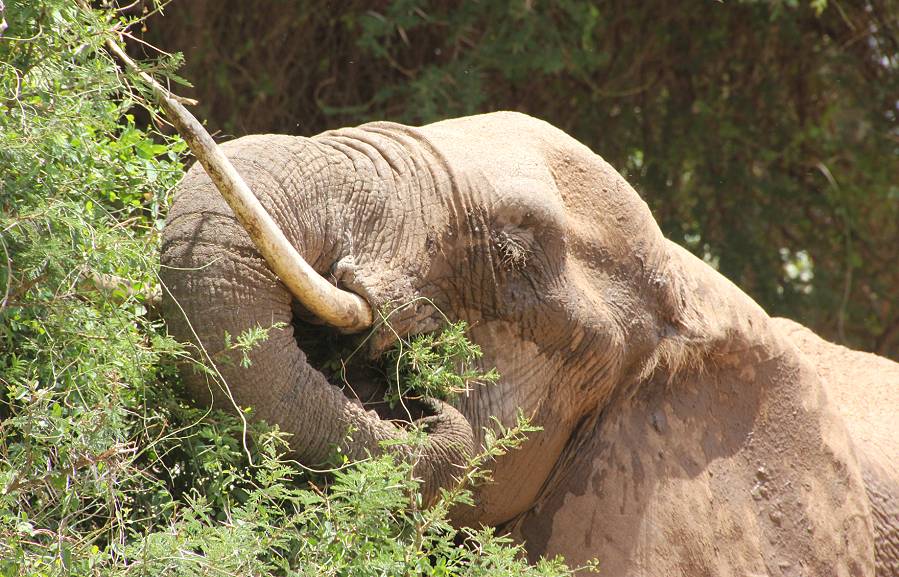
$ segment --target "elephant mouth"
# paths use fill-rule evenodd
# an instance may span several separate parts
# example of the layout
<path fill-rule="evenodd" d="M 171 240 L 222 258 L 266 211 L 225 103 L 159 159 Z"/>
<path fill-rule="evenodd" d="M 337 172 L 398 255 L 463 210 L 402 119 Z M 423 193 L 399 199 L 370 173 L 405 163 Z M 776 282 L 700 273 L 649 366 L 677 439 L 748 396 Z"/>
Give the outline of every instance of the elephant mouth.
<path fill-rule="evenodd" d="M 381 352 L 375 352 L 368 346 L 371 332 L 347 334 L 336 328 L 323 324 L 297 300 L 292 301 L 292 325 L 294 341 L 306 357 L 306 363 L 314 370 L 318 372 L 333 386 L 337 388 L 351 401 L 369 410 L 373 410 L 382 419 L 393 421 L 398 424 L 409 423 L 431 415 L 433 411 L 418 399 L 404 398 L 402 404 L 387 402 L 387 398 L 392 388 L 388 376 L 392 364 L 385 353 L 391 347 L 379 347 Z"/>

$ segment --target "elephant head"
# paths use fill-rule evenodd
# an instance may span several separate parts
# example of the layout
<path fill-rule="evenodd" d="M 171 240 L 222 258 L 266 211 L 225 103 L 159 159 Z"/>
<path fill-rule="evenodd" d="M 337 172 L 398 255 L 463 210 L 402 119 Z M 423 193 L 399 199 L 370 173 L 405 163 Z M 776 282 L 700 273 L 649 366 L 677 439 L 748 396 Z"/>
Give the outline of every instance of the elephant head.
<path fill-rule="evenodd" d="M 634 518 L 646 519 L 647 504 L 659 500 L 684 527 L 702 526 L 710 503 L 731 503 L 735 517 L 760 518 L 766 514 L 750 492 L 783 443 L 811 460 L 802 471 L 785 468 L 778 478 L 798 492 L 790 504 L 797 524 L 772 552 L 839 563 L 846 551 L 871 547 L 858 466 L 811 370 L 752 300 L 700 261 L 663 237 L 646 204 L 618 173 L 589 149 L 546 123 L 518 113 L 494 113 L 415 128 L 384 122 L 326 132 L 311 138 L 268 135 L 242 137 L 221 147 L 291 247 L 318 277 L 322 300 L 293 293 L 260 253 L 248 233 L 198 165 L 189 171 L 176 193 L 163 236 L 164 315 L 174 336 L 200 344 L 213 361 L 229 357 L 224 334 L 236 335 L 252 327 L 273 327 L 267 340 L 251 350 L 248 369 L 235 359 L 217 364 L 229 393 L 211 395 L 218 405 L 254 406 L 255 414 L 292 434 L 291 446 L 306 463 L 322 462 L 336 444 L 353 458 L 379 451 L 382 440 L 402 439 L 406 431 L 326 380 L 321 368 L 320 343 L 336 346 L 355 338 L 345 332 L 364 327 L 366 314 L 391 316 L 365 341 L 368 358 L 382 355 L 397 338 L 439 329 L 446 316 L 469 322 L 471 339 L 483 349 L 482 366 L 497 368 L 502 377 L 498 385 L 476 388 L 450 404 L 431 401 L 416 414 L 428 433 L 424 446 L 407 445 L 429 494 L 450 482 L 468 455 L 480 445 L 491 416 L 508 425 L 520 409 L 544 430 L 494 464 L 494 483 L 477 488 L 475 510 L 466 518 L 485 524 L 514 523 L 519 535 L 541 545 L 543 552 L 607 549 L 553 546 L 551 515 L 533 525 L 535 510 L 560 511 L 558 520 L 585 513 L 610 528 L 604 542 L 615 551 L 617 535 L 636 539 Z M 661 530 L 650 549 L 660 555 L 704 541 L 708 535 L 682 537 Z M 198 398 L 211 396 L 205 376 L 188 372 L 185 376 Z M 776 562 L 757 552 L 731 567 L 754 568 Z M 768 521 L 752 527 L 754 544 L 778 529 Z M 592 491 L 596 496 L 573 514 L 565 504 Z M 378 390 L 378 376 L 358 368 L 358 382 Z M 820 536 L 841 522 L 842 542 Z M 708 497 L 699 508 L 687 484 Z M 833 486 L 818 487 L 819 480 L 833 478 Z"/>
<path fill-rule="evenodd" d="M 662 311 L 671 289 L 662 277 L 648 283 L 640 277 L 663 266 L 663 240 L 645 205 L 616 173 L 588 150 L 542 122 L 509 113 L 414 129 L 384 122 L 329 132 L 310 139 L 272 135 L 244 137 L 223 145 L 222 150 L 250 186 L 277 227 L 315 272 L 365 300 L 373 311 L 396 311 L 368 342 L 369 356 L 379 356 L 397 337 L 439 329 L 446 314 L 470 323 L 472 338 L 485 350 L 484 363 L 497 367 L 503 376 L 502 385 L 475 389 L 453 407 L 441 405 L 427 415 L 430 443 L 420 465 L 442 483 L 448 480 L 478 442 L 490 416 L 509 424 L 520 408 L 545 429 L 528 457 L 513 456 L 497 475 L 530 474 L 502 497 L 492 496 L 480 519 L 495 523 L 506 520 L 531 504 L 578 422 L 597 408 L 629 371 L 650 354 Z M 164 234 L 162 278 L 167 289 L 165 316 L 174 335 L 201 344 L 213 360 L 222 358 L 226 332 L 232 337 L 249 328 L 285 324 L 249 353 L 252 364 L 248 369 L 233 361 L 217 364 L 231 394 L 214 396 L 221 405 L 253 406 L 257 415 L 293 434 L 293 447 L 309 462 L 322 461 L 336 444 L 356 458 L 378 450 L 379 443 L 403 433 L 330 384 L 298 341 L 310 344 L 310 335 L 339 341 L 340 326 L 332 330 L 279 280 L 205 172 L 195 165 L 179 186 Z M 209 396 L 205 376 L 187 373 L 197 397 Z M 607 226 L 598 226 L 593 211 L 605 211 Z M 652 299 L 652 310 L 639 303 Z M 594 195 L 597 185 L 607 194 Z"/>

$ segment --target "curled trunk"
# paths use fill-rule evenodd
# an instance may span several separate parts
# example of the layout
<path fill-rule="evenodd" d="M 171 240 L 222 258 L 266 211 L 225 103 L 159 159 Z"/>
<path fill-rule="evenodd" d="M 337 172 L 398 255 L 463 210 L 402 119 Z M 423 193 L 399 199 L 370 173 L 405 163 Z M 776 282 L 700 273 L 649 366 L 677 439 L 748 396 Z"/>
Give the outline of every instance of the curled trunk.
<path fill-rule="evenodd" d="M 404 439 L 405 431 L 349 399 L 312 365 L 294 337 L 295 299 L 267 264 L 210 179 L 195 165 L 179 187 L 164 234 L 161 276 L 164 284 L 163 313 L 174 337 L 201 345 L 204 357 L 215 364 L 227 388 L 219 392 L 204 373 L 184 371 L 193 394 L 222 408 L 253 407 L 255 417 L 277 425 L 292 435 L 291 446 L 306 464 L 324 463 L 338 447 L 353 460 L 382 452 L 382 441 Z M 321 208 L 335 190 L 330 184 L 329 163 L 311 140 L 282 136 L 245 137 L 225 148 L 239 172 L 252 184 L 262 206 L 308 260 L 328 269 L 338 257 L 334 243 L 317 238 L 324 228 Z M 428 435 L 423 447 L 401 444 L 392 449 L 415 462 L 428 499 L 451 482 L 457 467 L 464 464 L 473 447 L 473 433 L 466 419 L 453 408 L 435 401 L 432 405 L 434 415 L 422 419 Z M 278 327 L 270 329 L 269 338 L 248 352 L 251 367 L 241 367 L 239 352 L 226 350 L 225 334 L 235 337 L 251 327 Z"/>

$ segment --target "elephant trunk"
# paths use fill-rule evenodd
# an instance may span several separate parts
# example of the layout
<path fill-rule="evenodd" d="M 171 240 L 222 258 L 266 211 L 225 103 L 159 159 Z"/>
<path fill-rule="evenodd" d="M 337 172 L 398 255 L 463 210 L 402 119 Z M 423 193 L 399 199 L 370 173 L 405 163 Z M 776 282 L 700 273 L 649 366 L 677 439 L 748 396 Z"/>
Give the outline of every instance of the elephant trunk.
<path fill-rule="evenodd" d="M 170 331 L 179 340 L 195 343 L 219 374 L 226 389 L 220 394 L 205 372 L 186 370 L 182 372 L 193 396 L 225 409 L 253 407 L 253 418 L 263 419 L 291 434 L 290 445 L 303 462 L 318 464 L 328 461 L 337 447 L 352 460 L 383 452 L 383 442 L 407 439 L 407 431 L 349 399 L 312 365 L 294 336 L 294 297 L 256 249 L 253 240 L 218 193 L 212 180 L 195 164 L 179 186 L 163 236 L 161 279 L 164 285 L 162 310 Z M 327 270 L 336 259 L 341 241 L 323 233 L 326 226 L 325 208 L 335 190 L 328 181 L 329 162 L 310 140 L 283 136 L 245 137 L 223 147 L 242 175 L 251 183 L 264 209 L 309 261 Z M 415 463 L 415 473 L 424 481 L 423 490 L 429 500 L 452 481 L 455 469 L 465 464 L 473 448 L 474 436 L 468 421 L 451 406 L 432 400 L 430 408 L 434 414 L 420 421 L 428 435 L 422 445 L 392 442 L 390 450 Z M 234 347 L 237 336 L 254 327 L 269 328 L 269 337 L 246 352 Z"/>

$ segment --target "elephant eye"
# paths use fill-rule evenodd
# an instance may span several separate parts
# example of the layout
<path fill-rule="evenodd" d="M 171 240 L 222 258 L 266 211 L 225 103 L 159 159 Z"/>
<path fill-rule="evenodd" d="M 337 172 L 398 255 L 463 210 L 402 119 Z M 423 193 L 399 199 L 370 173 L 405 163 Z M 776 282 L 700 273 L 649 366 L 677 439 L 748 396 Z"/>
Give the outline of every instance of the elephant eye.
<path fill-rule="evenodd" d="M 512 271 L 521 271 L 526 267 L 530 256 L 530 249 L 527 242 L 519 236 L 506 231 L 500 231 L 493 235 L 493 243 L 501 265 L 507 270 Z"/>
<path fill-rule="evenodd" d="M 564 258 L 566 215 L 560 196 L 554 185 L 545 178 L 518 176 L 497 183 L 485 205 L 483 220 L 489 223 L 489 245 L 497 268 L 513 273 L 524 273 L 528 277 L 555 270 Z"/>

